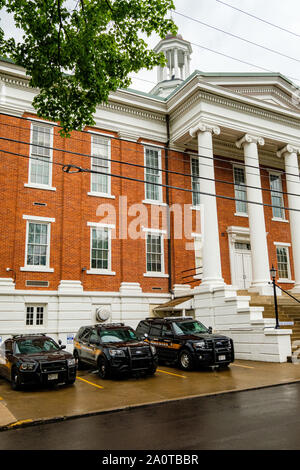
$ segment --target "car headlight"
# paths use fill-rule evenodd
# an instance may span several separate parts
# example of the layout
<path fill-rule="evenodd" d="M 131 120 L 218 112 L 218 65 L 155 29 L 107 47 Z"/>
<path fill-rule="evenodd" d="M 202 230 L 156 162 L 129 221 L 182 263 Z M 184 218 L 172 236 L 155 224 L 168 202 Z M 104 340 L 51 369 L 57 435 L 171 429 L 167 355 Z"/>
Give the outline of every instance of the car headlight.
<path fill-rule="evenodd" d="M 111 349 L 110 348 L 109 353 L 112 357 L 123 357 L 125 356 L 125 352 L 122 350 L 115 349 Z"/>
<path fill-rule="evenodd" d="M 35 363 L 22 363 L 19 368 L 21 370 L 34 370 L 36 365 Z"/>
<path fill-rule="evenodd" d="M 75 358 L 71 358 L 73 359 L 68 359 L 67 362 L 68 366 L 75 366 L 76 362 Z"/>
<path fill-rule="evenodd" d="M 157 354 L 156 353 L 156 347 L 152 345 L 150 345 L 150 348 L 153 355 Z"/>
<path fill-rule="evenodd" d="M 205 342 L 204 340 L 202 341 L 198 341 L 200 342 L 193 343 L 193 347 L 196 348 L 201 348 L 201 349 L 205 348 Z"/>

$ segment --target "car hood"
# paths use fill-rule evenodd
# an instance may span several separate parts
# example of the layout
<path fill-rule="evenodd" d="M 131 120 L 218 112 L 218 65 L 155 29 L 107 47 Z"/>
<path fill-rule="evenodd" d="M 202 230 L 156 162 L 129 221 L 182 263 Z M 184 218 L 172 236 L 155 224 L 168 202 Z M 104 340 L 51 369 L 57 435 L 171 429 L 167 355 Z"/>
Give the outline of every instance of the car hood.
<path fill-rule="evenodd" d="M 105 346 L 112 348 L 119 349 L 117 348 L 138 347 L 142 347 L 149 346 L 146 342 L 142 341 L 129 341 L 127 342 L 123 342 L 113 343 L 115 342 L 109 343 L 105 343 Z"/>
<path fill-rule="evenodd" d="M 226 336 L 216 334 L 202 333 L 198 333 L 200 334 L 181 335 L 179 337 L 180 339 L 196 341 L 200 339 L 205 340 L 228 340 L 230 339 Z"/>
<path fill-rule="evenodd" d="M 29 361 L 34 361 L 38 362 L 43 361 L 56 361 L 61 360 L 72 359 L 73 357 L 71 353 L 60 351 L 56 351 L 58 352 L 47 353 L 43 353 L 29 354 L 17 356 L 24 362 Z"/>

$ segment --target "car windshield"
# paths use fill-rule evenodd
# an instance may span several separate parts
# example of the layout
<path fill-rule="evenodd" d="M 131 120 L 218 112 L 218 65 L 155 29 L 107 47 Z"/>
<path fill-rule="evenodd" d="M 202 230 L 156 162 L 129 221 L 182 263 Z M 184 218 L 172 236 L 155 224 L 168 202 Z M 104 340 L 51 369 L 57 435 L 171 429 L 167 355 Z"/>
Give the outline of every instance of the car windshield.
<path fill-rule="evenodd" d="M 103 343 L 118 342 L 131 341 L 135 341 L 138 339 L 133 330 L 129 329 L 123 329 L 119 328 L 121 329 L 114 329 L 116 330 L 109 329 L 100 331 L 100 336 Z"/>
<path fill-rule="evenodd" d="M 19 340 L 15 343 L 15 350 L 16 354 L 33 354 L 47 352 L 54 352 L 60 350 L 59 346 L 52 340 L 48 338 L 40 337 L 42 338 L 30 338 Z"/>
<path fill-rule="evenodd" d="M 192 321 L 187 321 L 173 322 L 173 326 L 175 334 L 180 335 L 196 334 L 201 333 L 207 333 L 208 331 L 206 327 L 202 324 L 200 322 L 191 320 Z"/>

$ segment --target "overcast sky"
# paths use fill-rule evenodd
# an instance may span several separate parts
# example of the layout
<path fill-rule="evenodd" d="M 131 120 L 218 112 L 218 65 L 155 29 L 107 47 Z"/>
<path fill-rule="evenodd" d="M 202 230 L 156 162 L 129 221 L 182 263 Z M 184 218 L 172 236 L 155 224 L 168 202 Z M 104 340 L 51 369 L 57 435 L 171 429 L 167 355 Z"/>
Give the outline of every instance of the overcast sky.
<path fill-rule="evenodd" d="M 196 22 L 185 18 L 175 13 L 173 17 L 183 38 L 191 42 L 193 51 L 191 65 L 191 72 L 196 69 L 206 72 L 264 72 L 262 70 L 202 49 L 198 46 L 203 46 L 236 58 L 285 75 L 293 78 L 295 83 L 300 85 L 300 0 L 222 0 L 222 1 L 299 35 L 298 37 L 268 25 L 224 5 L 215 0 L 174 0 L 176 11 L 216 27 L 294 58 L 298 61 L 289 59 L 208 28 Z M 147 91 L 151 89 L 151 83 L 134 80 L 131 88 Z M 141 71 L 137 77 L 156 82 L 156 70 L 150 71 Z M 153 38 L 152 47 L 159 41 Z M 295 78 L 299 78 L 297 82 Z"/>
<path fill-rule="evenodd" d="M 182 35 L 184 39 L 191 42 L 193 51 L 191 65 L 191 72 L 196 69 L 206 72 L 264 72 L 262 70 L 225 57 L 201 48 L 202 46 L 259 66 L 274 72 L 279 72 L 291 78 L 296 84 L 300 85 L 300 0 L 221 0 L 224 2 L 277 25 L 298 35 L 298 37 L 257 20 L 226 6 L 215 0 L 175 0 L 175 12 L 173 16 L 175 22 L 178 26 L 178 33 Z M 156 83 L 156 70 L 148 71 L 143 70 L 137 75 L 132 75 L 144 80 L 134 79 L 131 87 L 143 91 L 149 91 Z M 216 27 L 294 58 L 295 60 L 287 58 L 281 56 L 209 28 L 194 21 L 180 16 L 176 12 L 186 15 Z M 12 21 L 1 11 L 1 25 L 7 34 L 17 34 L 13 28 Z M 158 36 L 153 35 L 149 43 L 153 48 L 159 41 Z"/>

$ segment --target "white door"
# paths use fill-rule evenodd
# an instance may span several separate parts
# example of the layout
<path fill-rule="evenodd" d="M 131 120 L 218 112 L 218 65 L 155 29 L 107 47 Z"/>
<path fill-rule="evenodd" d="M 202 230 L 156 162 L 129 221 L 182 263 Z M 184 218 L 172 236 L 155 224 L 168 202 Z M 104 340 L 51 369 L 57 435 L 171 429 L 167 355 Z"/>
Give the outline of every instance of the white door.
<path fill-rule="evenodd" d="M 234 245 L 234 263 L 233 284 L 237 286 L 240 289 L 249 289 L 252 279 L 252 267 L 251 252 L 251 248 L 249 243 L 244 243 L 236 242 Z"/>

